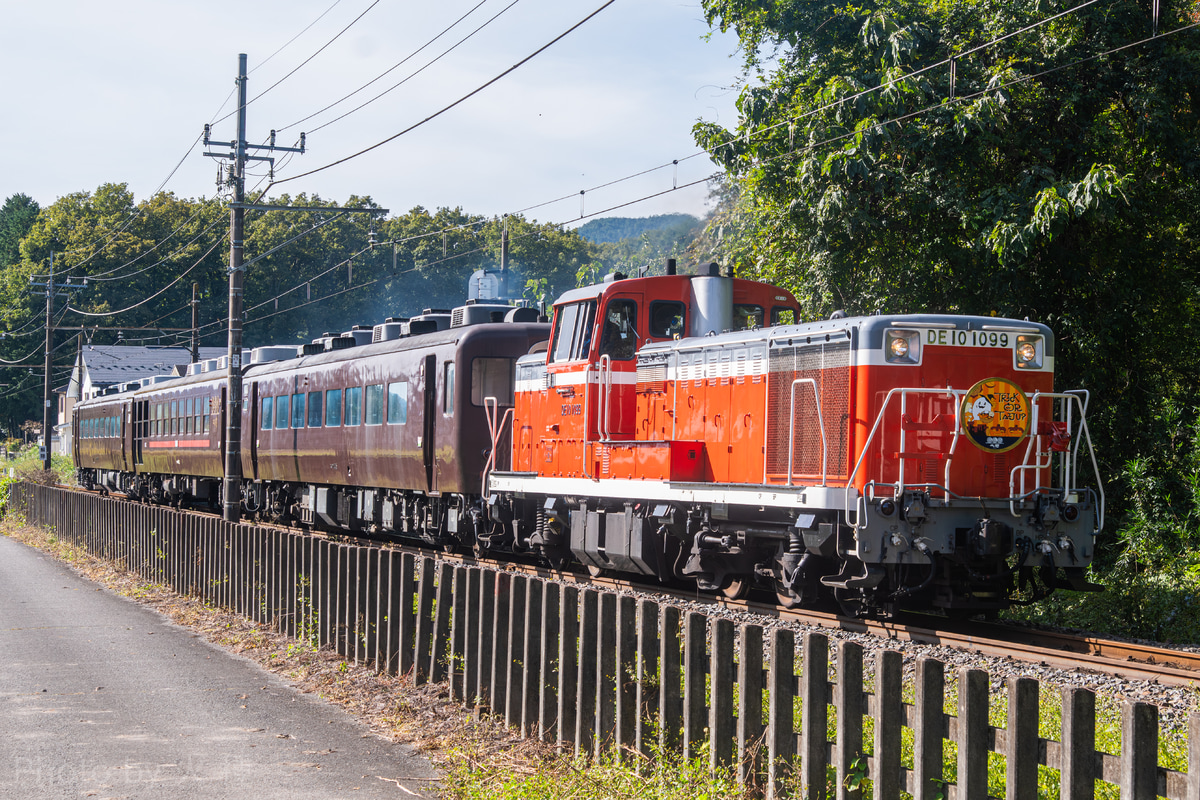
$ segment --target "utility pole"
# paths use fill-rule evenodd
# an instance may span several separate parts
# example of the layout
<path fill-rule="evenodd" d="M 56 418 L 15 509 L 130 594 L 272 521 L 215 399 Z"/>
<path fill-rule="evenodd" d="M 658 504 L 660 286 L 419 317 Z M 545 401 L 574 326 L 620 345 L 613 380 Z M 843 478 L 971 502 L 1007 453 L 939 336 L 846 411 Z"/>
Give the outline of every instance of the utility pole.
<path fill-rule="evenodd" d="M 52 372 L 52 358 L 54 333 L 53 316 L 53 298 L 57 292 L 83 288 L 83 286 L 70 283 L 54 284 L 54 255 L 53 250 L 50 255 L 50 265 L 46 283 L 35 282 L 32 275 L 30 281 L 32 285 L 44 287 L 46 299 L 44 376 L 43 440 L 44 446 L 41 451 L 42 467 L 47 471 L 51 468 L 52 440 L 56 411 L 53 401 Z M 35 296 L 43 292 L 33 292 Z"/>
<path fill-rule="evenodd" d="M 243 249 L 244 214 L 246 210 L 327 211 L 346 213 L 387 214 L 389 209 L 375 208 L 345 208 L 333 206 L 307 207 L 245 203 L 245 167 L 247 161 L 265 161 L 270 163 L 273 178 L 274 158 L 268 155 L 252 155 L 248 150 L 264 150 L 270 152 L 305 153 L 305 133 L 299 134 L 299 148 L 275 145 L 276 132 L 271 130 L 268 144 L 260 145 L 249 144 L 246 139 L 246 111 L 247 55 L 239 54 L 237 139 L 230 142 L 217 142 L 210 140 L 210 127 L 205 125 L 203 142 L 205 146 L 216 145 L 231 148 L 228 153 L 205 152 L 205 156 L 232 160 L 225 182 L 234 189 L 234 199 L 231 204 L 230 237 L 227 398 L 225 439 L 226 445 L 225 474 L 223 489 L 223 516 L 226 521 L 235 522 L 240 518 L 241 481 L 242 371 L 243 283 L 244 278 Z"/>
<path fill-rule="evenodd" d="M 198 332 L 199 284 L 194 281 L 191 305 L 192 316 L 191 317 L 191 344 L 190 349 L 191 359 L 191 363 L 197 363 L 199 359 L 198 355 L 199 339 Z"/>
<path fill-rule="evenodd" d="M 204 129 L 204 144 L 230 147 L 230 153 L 204 153 L 208 157 L 233 158 L 225 182 L 232 186 L 235 197 L 230 205 L 230 246 L 228 330 L 228 362 L 225 431 L 226 453 L 223 492 L 223 516 L 226 521 L 237 522 L 240 518 L 241 482 L 242 372 L 242 328 L 243 306 L 243 234 L 245 209 L 245 167 L 248 160 L 269 161 L 273 169 L 274 159 L 270 156 L 248 154 L 249 149 L 304 153 L 304 133 L 300 137 L 300 148 L 276 147 L 275 131 L 271 131 L 269 145 L 250 145 L 246 139 L 246 110 L 247 54 L 238 54 L 237 101 L 237 138 L 230 142 L 214 142 L 209 139 L 210 129 L 207 124 Z"/>

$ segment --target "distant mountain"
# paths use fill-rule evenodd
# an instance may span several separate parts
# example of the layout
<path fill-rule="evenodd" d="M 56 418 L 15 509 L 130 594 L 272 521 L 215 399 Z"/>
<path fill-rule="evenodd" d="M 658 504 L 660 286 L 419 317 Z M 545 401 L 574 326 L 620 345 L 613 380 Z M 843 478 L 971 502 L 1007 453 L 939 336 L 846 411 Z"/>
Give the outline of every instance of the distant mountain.
<path fill-rule="evenodd" d="M 578 228 L 578 233 L 585 239 L 594 243 L 613 243 L 640 236 L 645 232 L 672 229 L 686 229 L 699 225 L 699 219 L 689 214 L 665 214 L 650 217 L 638 218 L 628 218 L 616 217 L 591 220 Z"/>

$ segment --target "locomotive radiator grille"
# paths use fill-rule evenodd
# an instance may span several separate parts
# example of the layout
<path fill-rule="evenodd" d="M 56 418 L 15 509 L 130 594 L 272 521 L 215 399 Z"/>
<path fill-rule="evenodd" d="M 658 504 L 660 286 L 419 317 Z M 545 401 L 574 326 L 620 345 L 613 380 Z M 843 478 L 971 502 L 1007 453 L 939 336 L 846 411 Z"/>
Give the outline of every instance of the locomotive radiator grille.
<path fill-rule="evenodd" d="M 793 476 L 820 476 L 822 471 L 822 441 L 812 384 L 801 384 L 795 388 L 795 418 L 789 421 L 792 398 L 792 384 L 797 379 L 813 379 L 821 399 L 820 418 L 824 422 L 825 440 L 828 451 L 826 460 L 829 478 L 845 478 L 847 474 L 847 423 L 850 399 L 850 342 L 841 342 L 772 347 L 769 356 L 769 385 L 767 451 L 767 470 L 770 475 L 787 476 L 790 447 Z M 789 442 L 789 431 L 795 434 Z"/>

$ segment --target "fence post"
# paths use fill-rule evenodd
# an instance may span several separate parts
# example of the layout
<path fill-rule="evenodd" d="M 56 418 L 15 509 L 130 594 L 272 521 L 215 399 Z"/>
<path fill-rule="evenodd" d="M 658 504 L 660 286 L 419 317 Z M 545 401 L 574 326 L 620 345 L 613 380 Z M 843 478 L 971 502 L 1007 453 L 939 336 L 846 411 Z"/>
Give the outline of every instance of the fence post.
<path fill-rule="evenodd" d="M 710 634 L 710 651 L 709 672 L 711 680 L 711 698 L 708 721 L 709 737 L 709 766 L 712 771 L 729 767 L 732 762 L 734 747 L 734 627 L 731 620 L 723 618 L 712 619 Z"/>
<path fill-rule="evenodd" d="M 418 589 L 414 675 L 414 684 L 419 686 L 425 683 L 429 675 L 432 648 L 433 606 L 435 595 L 435 560 L 427 557 L 422 559 Z"/>
<path fill-rule="evenodd" d="M 1038 707 L 1039 684 L 1034 678 L 1009 678 L 1009 699 L 1006 738 L 1007 745 L 1005 785 L 1007 800 L 1019 800 L 1036 795 L 1037 777 L 1038 727 L 1039 716 Z"/>
<path fill-rule="evenodd" d="M 558 677 L 556 739 L 559 752 L 574 748 L 577 725 L 578 661 L 579 617 L 579 588 L 565 585 L 562 589 L 558 652 Z"/>
<path fill-rule="evenodd" d="M 1131 800 L 1155 800 L 1157 793 L 1158 708 L 1154 705 L 1141 702 L 1126 702 L 1122 709 L 1122 752 L 1120 762 L 1121 797 Z"/>
<path fill-rule="evenodd" d="M 472 707 L 476 704 L 480 689 L 479 684 L 479 672 L 481 596 L 481 570 L 477 567 L 469 567 L 466 574 L 466 607 L 462 622 L 464 630 L 462 700 Z"/>
<path fill-rule="evenodd" d="M 740 629 L 739 642 L 738 681 L 740 688 L 738 696 L 737 757 L 739 785 L 743 787 L 755 787 L 760 784 L 763 741 L 762 704 L 763 676 L 763 628 L 757 625 L 745 625 Z"/>
<path fill-rule="evenodd" d="M 496 592 L 496 572 L 492 570 L 485 570 L 481 572 L 480 609 L 478 620 L 477 682 L 475 696 L 475 706 L 477 711 L 486 708 L 490 708 L 492 693 L 492 669 L 493 641 Z"/>
<path fill-rule="evenodd" d="M 611 592 L 603 592 L 600 596 L 597 643 L 597 648 L 594 652 L 597 665 L 597 693 L 596 702 L 597 714 L 595 744 L 595 757 L 601 757 L 604 751 L 614 745 L 616 728 L 616 688 L 618 684 L 617 667 L 617 596 Z"/>
<path fill-rule="evenodd" d="M 1188 734 L 1188 760 L 1187 791 L 1185 796 L 1187 800 L 1200 800 L 1200 713 L 1194 712 L 1189 715 Z"/>
<path fill-rule="evenodd" d="M 469 617 L 468 593 L 467 589 L 468 571 L 467 567 L 459 566 L 454 569 L 453 585 L 454 595 L 450 644 L 451 648 L 449 665 L 450 687 L 450 699 L 462 702 L 466 697 L 466 679 L 465 658 L 468 638 L 466 624 Z"/>
<path fill-rule="evenodd" d="M 1060 751 L 1060 797 L 1064 800 L 1093 800 L 1095 792 L 1095 695 L 1091 690 L 1075 687 L 1063 689 L 1062 710 L 1062 727 Z M 1189 759 L 1189 772 L 1194 775 L 1200 764 L 1194 757 Z M 1189 736 L 1189 747 L 1195 747 L 1195 741 Z M 1196 797 L 1200 791 L 1191 796 Z"/>
<path fill-rule="evenodd" d="M 589 754 L 593 751 L 596 719 L 597 677 L 597 666 L 596 658 L 599 594 L 596 590 L 588 589 L 583 591 L 580 613 L 578 644 L 577 708 L 575 738 L 575 755 Z"/>
<path fill-rule="evenodd" d="M 541 642 L 542 652 L 541 656 L 542 684 L 539 693 L 538 732 L 541 739 L 548 743 L 557 740 L 558 720 L 558 690 L 560 670 L 559 655 L 562 612 L 560 611 L 562 586 L 557 583 L 543 583 L 543 593 L 541 627 L 542 631 Z"/>
<path fill-rule="evenodd" d="M 630 754 L 636 747 L 638 706 L 637 631 L 637 602 L 633 596 L 623 595 L 617 599 L 616 642 L 616 706 L 615 741 L 617 757 L 628 762 Z"/>
<path fill-rule="evenodd" d="M 837 679 L 835 699 L 837 718 L 836 754 L 835 759 L 837 782 L 836 795 L 843 800 L 859 800 L 862 794 L 860 788 L 850 789 L 847 780 L 856 769 L 856 761 L 860 764 L 863 754 L 863 718 L 864 714 L 863 691 L 863 647 L 855 642 L 841 641 L 838 646 L 837 665 Z"/>
<path fill-rule="evenodd" d="M 915 800 L 933 800 L 940 793 L 940 782 L 942 778 L 943 742 L 945 731 L 943 706 L 944 696 L 944 663 L 936 659 L 924 658 L 917 661 L 916 680 L 916 695 L 914 707 L 914 764 L 912 790 Z M 1027 799 L 1035 795 L 1022 794 L 1018 797 Z"/>
<path fill-rule="evenodd" d="M 875 800 L 898 800 L 901 788 L 901 730 L 903 718 L 902 671 L 902 658 L 900 652 L 887 650 L 879 653 L 876 658 L 876 677 L 874 694 L 875 720 L 874 745 L 871 774 Z"/>
<path fill-rule="evenodd" d="M 433 627 L 433 637 L 430 670 L 430 674 L 433 682 L 445 681 L 449 672 L 451 655 L 451 617 L 454 592 L 453 581 L 453 565 L 443 561 L 438 567 L 438 579 Z"/>
<path fill-rule="evenodd" d="M 785 796 L 784 781 L 791 771 L 794 755 L 794 718 L 793 714 L 795 645 L 792 631 L 784 629 L 772 630 L 768 683 L 768 773 L 767 780 L 768 798 L 781 798 Z"/>
<path fill-rule="evenodd" d="M 659 656 L 660 685 L 659 690 L 660 746 L 663 753 L 680 752 L 682 735 L 683 704 L 681 690 L 681 614 L 678 608 L 671 606 L 662 606 L 660 611 Z"/>
<path fill-rule="evenodd" d="M 377 673 L 381 671 L 381 661 L 378 654 L 380 634 L 384 629 L 381 617 L 379 600 L 381 581 L 381 548 L 374 546 L 364 548 L 366 557 L 364 604 L 362 615 L 365 619 L 365 650 L 363 656 L 364 662 L 372 665 L 373 670 Z"/>
<path fill-rule="evenodd" d="M 542 625 L 542 614 L 544 581 L 538 578 L 530 578 L 526 584 L 526 593 L 524 626 L 525 634 L 523 661 L 524 665 L 522 695 L 524 700 L 519 722 L 522 733 L 522 738 L 537 737 L 539 731 L 538 716 L 541 703 L 542 673 L 542 645 L 546 632 Z"/>
<path fill-rule="evenodd" d="M 706 639 L 707 617 L 699 612 L 689 612 L 685 621 L 684 642 L 683 737 L 682 749 L 684 762 L 690 762 L 700 754 L 707 722 L 706 686 L 707 668 L 707 643 Z"/>
<path fill-rule="evenodd" d="M 801 771 L 801 793 L 813 800 L 824 800 L 826 787 L 826 770 L 828 759 L 828 746 L 827 739 L 829 690 L 828 667 L 828 639 L 824 634 L 808 633 L 803 640 L 802 682 Z"/>
<path fill-rule="evenodd" d="M 500 571 L 495 574 L 495 591 L 491 651 L 492 659 L 488 666 L 490 677 L 490 701 L 488 705 L 490 713 L 497 715 L 504 715 L 506 708 L 510 650 L 508 636 L 508 631 L 511 584 L 511 573 Z"/>
<path fill-rule="evenodd" d="M 962 668 L 958 674 L 958 710 L 957 715 L 958 737 L 958 765 L 957 778 L 958 796 L 967 798 L 986 797 L 987 785 L 989 687 L 987 672 L 978 669 Z M 1067 724 L 1064 707 L 1064 726 Z"/>
<path fill-rule="evenodd" d="M 416 637 L 416 615 L 414 609 L 416 559 L 413 553 L 404 553 L 401 557 L 399 588 L 398 596 L 394 600 L 393 608 L 397 614 L 398 639 L 396 648 L 398 671 L 400 675 L 408 675 L 414 666 L 414 648 Z"/>
<path fill-rule="evenodd" d="M 515 575 L 511 578 L 509 595 L 508 644 L 507 648 L 509 655 L 503 675 L 506 680 L 505 700 L 504 707 L 496 710 L 504 715 L 506 724 L 511 728 L 520 726 L 524 707 L 524 656 L 526 609 L 526 588 L 528 581 L 527 576 Z"/>

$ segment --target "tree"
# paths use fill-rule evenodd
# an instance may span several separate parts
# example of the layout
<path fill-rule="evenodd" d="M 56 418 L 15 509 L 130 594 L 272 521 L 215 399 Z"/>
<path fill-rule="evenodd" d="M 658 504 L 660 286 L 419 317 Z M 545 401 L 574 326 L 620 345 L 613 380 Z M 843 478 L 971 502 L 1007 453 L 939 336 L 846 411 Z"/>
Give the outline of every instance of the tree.
<path fill-rule="evenodd" d="M 1072 9 L 1038 0 L 943 2 L 903 0 L 853 4 L 836 0 L 704 0 L 709 22 L 738 34 L 745 57 L 739 121 L 734 131 L 699 123 L 695 136 L 727 170 L 737 189 L 736 212 L 723 216 L 716 249 L 742 271 L 790 285 L 811 317 L 839 308 L 859 313 L 931 310 L 1028 317 L 1047 322 L 1057 332 L 1059 384 L 1092 391 L 1091 421 L 1108 477 L 1119 475 L 1125 461 L 1151 455 L 1174 437 L 1173 425 L 1188 426 L 1200 401 L 1200 284 L 1200 247 L 1193 221 L 1200 194 L 1200 32 L 1182 29 L 1190 4 L 1164 2 L 1156 37 L 1147 7 L 1127 0 Z M 1117 485 L 1115 511 L 1127 509 L 1130 487 Z M 1182 420 L 1159 412 L 1166 405 L 1189 410 Z"/>
<path fill-rule="evenodd" d="M 40 207 L 33 199 L 23 194 L 14 194 L 7 199 L 0 211 L 0 268 L 16 263 L 20 255 L 20 243 L 29 231 L 37 217 Z"/>

